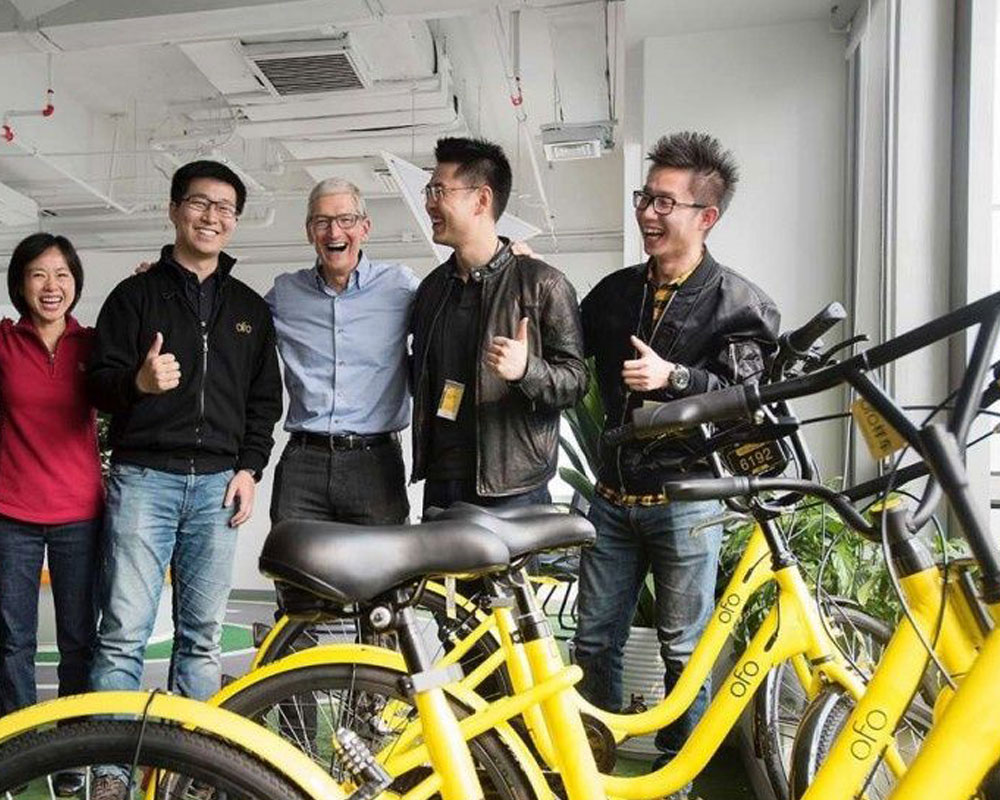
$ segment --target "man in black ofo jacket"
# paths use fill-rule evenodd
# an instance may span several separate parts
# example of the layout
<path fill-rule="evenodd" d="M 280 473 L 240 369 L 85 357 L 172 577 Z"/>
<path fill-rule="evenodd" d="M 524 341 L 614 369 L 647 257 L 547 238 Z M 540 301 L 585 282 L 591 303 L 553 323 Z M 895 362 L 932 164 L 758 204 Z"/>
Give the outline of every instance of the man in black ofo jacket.
<path fill-rule="evenodd" d="M 218 691 L 220 681 L 220 639 L 239 526 L 252 515 L 255 489 L 273 446 L 272 430 L 282 411 L 281 387 L 271 315 L 262 298 L 230 274 L 235 260 L 223 252 L 245 204 L 246 189 L 236 174 L 220 163 L 200 160 L 183 166 L 173 175 L 169 216 L 176 229 L 175 241 L 150 270 L 122 281 L 107 298 L 98 318 L 96 344 L 87 375 L 92 403 L 111 414 L 112 467 L 107 491 L 105 573 L 98 647 L 91 676 L 95 690 L 138 689 L 146 644 L 153 626 L 167 566 L 171 566 L 175 626 L 170 685 L 183 695 L 203 700 Z M 125 795 L 124 771 L 107 765 L 100 785 L 102 799 Z"/>
<path fill-rule="evenodd" d="M 586 391 L 587 377 L 582 355 L 582 336 L 575 292 L 563 273 L 538 259 L 513 253 L 510 242 L 496 235 L 496 221 L 504 211 L 511 189 L 511 168 L 501 148 L 487 141 L 463 138 L 439 139 L 435 152 L 437 166 L 424 192 L 435 242 L 455 248 L 451 258 L 428 275 L 418 288 L 411 319 L 413 362 L 413 480 L 426 479 L 423 506 L 446 507 L 459 500 L 497 507 L 549 501 L 548 484 L 556 469 L 560 410 L 573 406 Z"/>
<path fill-rule="evenodd" d="M 586 355 L 595 357 L 607 428 L 622 425 L 645 399 L 660 401 L 721 388 L 733 382 L 755 380 L 777 338 L 779 315 L 774 303 L 758 287 L 715 261 L 704 245 L 705 238 L 730 201 L 738 178 L 735 163 L 714 138 L 703 134 L 683 133 L 661 138 L 649 155 L 651 163 L 644 188 L 633 193 L 633 203 L 648 261 L 607 275 L 581 304 Z M 649 568 L 653 571 L 661 651 L 666 665 L 665 687 L 670 692 L 708 621 L 712 607 L 721 526 L 708 524 L 721 510 L 718 502 L 673 502 L 662 494 L 662 482 L 682 474 L 706 474 L 706 464 L 689 465 L 684 440 L 671 439 L 604 448 L 590 517 L 599 531 L 596 546 L 583 552 L 575 655 L 585 674 L 580 690 L 595 704 L 616 711 L 622 704 L 622 653 L 641 584 Z M 675 755 L 704 711 L 710 689 L 707 682 L 688 711 L 656 736 L 662 763 Z"/>

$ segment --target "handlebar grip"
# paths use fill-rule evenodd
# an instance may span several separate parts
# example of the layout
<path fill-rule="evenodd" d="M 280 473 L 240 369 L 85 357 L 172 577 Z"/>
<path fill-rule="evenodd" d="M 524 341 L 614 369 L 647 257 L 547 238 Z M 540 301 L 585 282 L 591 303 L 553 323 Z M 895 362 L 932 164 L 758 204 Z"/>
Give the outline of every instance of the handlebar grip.
<path fill-rule="evenodd" d="M 819 338 L 835 325 L 847 317 L 847 312 L 839 302 L 834 301 L 829 304 L 801 327 L 789 333 L 786 340 L 790 348 L 797 353 L 806 353 Z"/>
<path fill-rule="evenodd" d="M 743 477 L 729 477 L 723 478 L 668 481 L 663 484 L 663 492 L 671 500 L 695 501 L 716 499 L 723 500 L 743 495 L 749 494 L 751 490 L 751 482 L 749 478 Z"/>
<path fill-rule="evenodd" d="M 662 434 L 691 428 L 699 424 L 749 418 L 750 410 L 745 385 L 738 384 L 723 389 L 661 403 L 647 403 L 633 411 L 632 423 L 635 438 L 639 439 L 656 437 Z"/>

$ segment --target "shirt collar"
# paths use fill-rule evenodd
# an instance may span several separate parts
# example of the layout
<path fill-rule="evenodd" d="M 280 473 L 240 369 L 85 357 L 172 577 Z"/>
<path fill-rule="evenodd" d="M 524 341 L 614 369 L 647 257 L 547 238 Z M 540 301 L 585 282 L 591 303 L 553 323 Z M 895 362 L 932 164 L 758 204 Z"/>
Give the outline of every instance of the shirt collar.
<path fill-rule="evenodd" d="M 515 257 L 511 249 L 511 241 L 506 237 L 498 236 L 500 246 L 488 263 L 473 270 L 470 276 L 474 281 L 479 282 L 497 273 L 513 261 Z M 457 277 L 457 259 L 454 251 L 447 262 L 450 266 L 448 273 L 449 277 Z"/>
<path fill-rule="evenodd" d="M 63 335 L 74 335 L 84 329 L 77 320 L 68 312 L 65 317 L 66 321 L 66 326 Z M 29 316 L 22 315 L 19 319 L 15 326 L 18 329 L 37 333 L 37 329 Z"/>
<path fill-rule="evenodd" d="M 647 263 L 646 278 L 647 282 L 655 289 L 666 288 L 676 290 L 690 278 L 706 260 L 707 250 L 703 248 L 701 258 L 695 266 L 672 281 L 667 284 L 654 284 L 653 279 L 653 273 L 655 265 L 654 259 L 651 257 Z"/>
<path fill-rule="evenodd" d="M 192 271 L 187 269 L 176 261 L 173 254 L 174 250 L 174 246 L 171 244 L 164 246 L 161 250 L 161 256 L 160 261 L 172 267 L 180 278 L 185 279 L 193 276 L 197 281 L 197 276 Z M 225 278 L 230 272 L 236 262 L 235 258 L 224 252 L 220 252 L 218 259 L 218 265 L 216 270 L 210 275 Z"/>
<path fill-rule="evenodd" d="M 345 291 L 352 289 L 360 289 L 366 286 L 371 277 L 374 268 L 364 251 L 360 251 L 358 263 L 349 276 Z M 317 288 L 322 291 L 333 291 L 332 287 L 327 284 L 323 276 L 321 267 L 318 257 L 317 259 L 314 272 Z"/>

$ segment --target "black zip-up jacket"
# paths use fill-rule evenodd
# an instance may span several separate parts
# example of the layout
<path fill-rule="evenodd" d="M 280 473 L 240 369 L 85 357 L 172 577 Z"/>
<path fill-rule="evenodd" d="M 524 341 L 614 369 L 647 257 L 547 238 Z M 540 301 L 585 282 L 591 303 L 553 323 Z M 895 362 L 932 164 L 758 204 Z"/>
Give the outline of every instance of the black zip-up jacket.
<path fill-rule="evenodd" d="M 475 404 L 477 493 L 483 496 L 506 496 L 526 492 L 546 484 L 555 473 L 558 453 L 560 410 L 573 406 L 587 391 L 587 371 L 582 355 L 583 342 L 576 293 L 562 272 L 539 260 L 513 254 L 506 239 L 501 250 L 486 266 L 474 271 L 470 279 L 483 282 L 478 335 L 480 357 L 476 369 Z M 412 343 L 413 433 L 413 483 L 426 477 L 430 429 L 438 398 L 432 398 L 425 361 L 432 333 L 447 296 L 448 277 L 455 268 L 454 256 L 425 277 L 416 294 L 411 320 Z M 495 335 L 514 338 L 520 318 L 528 317 L 528 362 L 525 374 L 519 381 L 508 383 L 485 366 L 482 356 Z"/>
<path fill-rule="evenodd" d="M 282 392 L 272 315 L 260 295 L 229 274 L 236 259 L 220 253 L 214 307 L 204 332 L 197 311 L 187 299 L 178 265 L 172 261 L 172 246 L 163 247 L 160 260 L 147 272 L 129 277 L 116 286 L 103 305 L 96 326 L 96 340 L 88 371 L 88 386 L 91 402 L 100 410 L 112 413 L 110 435 L 114 461 L 134 464 L 168 472 L 205 474 L 230 469 L 250 469 L 258 480 L 267 463 L 273 443 L 273 429 L 282 412 Z M 161 394 L 141 394 L 135 386 L 135 378 L 158 331 L 164 336 L 161 354 L 173 353 L 181 367 L 180 386 Z"/>
<path fill-rule="evenodd" d="M 653 289 L 647 279 L 650 262 L 621 269 L 605 277 L 590 291 L 581 304 L 586 356 L 595 358 L 599 386 L 606 413 L 606 428 L 616 427 L 630 420 L 632 411 L 646 400 L 660 401 L 722 388 L 733 383 L 757 380 L 776 344 L 781 317 L 773 301 L 757 286 L 730 269 L 717 263 L 707 250 L 699 267 L 676 289 L 662 315 L 659 327 L 652 324 Z M 680 467 L 691 455 L 683 437 L 673 437 L 628 443 L 619 447 L 602 446 L 598 480 L 617 491 L 638 495 L 660 493 L 664 481 L 684 473 L 689 475 L 707 472 L 705 463 Z M 688 389 L 675 395 L 668 389 L 646 392 L 629 392 L 621 376 L 623 362 L 638 357 L 629 340 L 635 334 L 666 360 L 689 368 L 691 377 Z"/>

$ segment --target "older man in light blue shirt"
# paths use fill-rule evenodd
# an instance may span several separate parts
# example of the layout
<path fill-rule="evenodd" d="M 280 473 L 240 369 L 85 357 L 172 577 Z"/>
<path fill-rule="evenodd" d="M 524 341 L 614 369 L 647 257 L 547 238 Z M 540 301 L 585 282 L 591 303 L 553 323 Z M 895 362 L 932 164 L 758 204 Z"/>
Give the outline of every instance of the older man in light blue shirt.
<path fill-rule="evenodd" d="M 272 310 L 290 403 L 284 428 L 292 434 L 276 469 L 271 506 L 272 523 L 291 518 L 331 520 L 359 524 L 395 524 L 405 522 L 409 512 L 398 432 L 407 426 L 410 416 L 410 397 L 407 382 L 406 341 L 410 305 L 419 281 L 407 266 L 371 260 L 360 250 L 372 227 L 359 188 L 347 181 L 332 177 L 317 184 L 310 194 L 305 231 L 318 256 L 314 267 L 279 276 L 266 298 Z"/>

